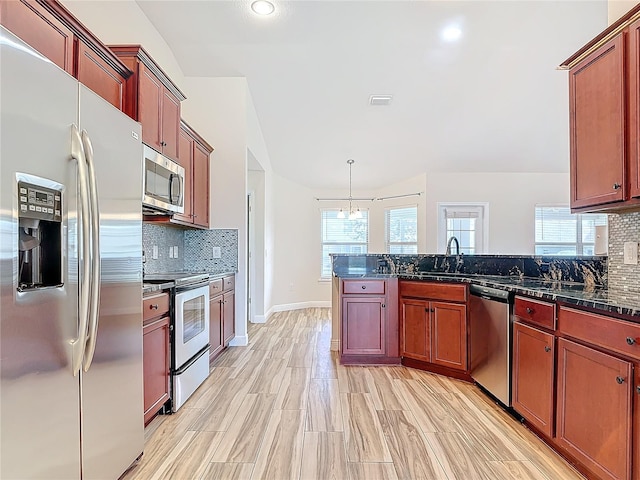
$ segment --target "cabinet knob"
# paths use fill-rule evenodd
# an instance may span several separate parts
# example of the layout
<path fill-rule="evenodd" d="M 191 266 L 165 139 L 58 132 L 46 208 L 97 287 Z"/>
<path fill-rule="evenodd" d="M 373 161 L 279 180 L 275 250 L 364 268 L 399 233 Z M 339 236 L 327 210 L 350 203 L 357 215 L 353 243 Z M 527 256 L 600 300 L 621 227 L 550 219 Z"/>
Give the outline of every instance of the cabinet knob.
<path fill-rule="evenodd" d="M 621 188 L 621 185 L 618 183 L 614 183 L 613 188 L 615 190 L 617 190 Z"/>
<path fill-rule="evenodd" d="M 364 291 L 366 289 L 366 285 L 362 285 L 361 289 L 362 288 Z"/>
<path fill-rule="evenodd" d="M 545 351 L 545 352 L 549 352 L 551 351 L 551 347 L 550 346 L 546 346 L 544 347 Z"/>
<path fill-rule="evenodd" d="M 383 308 L 386 308 L 386 304 L 382 303 L 384 304 L 381 304 L 382 309 Z"/>
<path fill-rule="evenodd" d="M 529 307 L 526 307 L 526 312 L 527 314 L 531 314 L 533 313 L 533 309 Z"/>
<path fill-rule="evenodd" d="M 151 306 L 150 304 L 150 309 L 153 310 L 157 310 L 159 307 L 159 305 L 157 304 L 152 304 Z"/>
<path fill-rule="evenodd" d="M 636 341 L 635 339 L 631 337 L 627 337 L 626 339 L 626 343 L 629 345 L 633 345 L 637 342 Z"/>
<path fill-rule="evenodd" d="M 618 376 L 617 375 L 616 380 L 618 384 L 623 384 L 625 381 L 624 377 L 620 376 Z"/>
<path fill-rule="evenodd" d="M 636 389 L 637 393 L 640 394 L 640 386 L 637 386 Z"/>
<path fill-rule="evenodd" d="M 162 141 L 161 140 L 160 145 L 164 147 L 165 145 L 166 147 L 166 142 Z"/>

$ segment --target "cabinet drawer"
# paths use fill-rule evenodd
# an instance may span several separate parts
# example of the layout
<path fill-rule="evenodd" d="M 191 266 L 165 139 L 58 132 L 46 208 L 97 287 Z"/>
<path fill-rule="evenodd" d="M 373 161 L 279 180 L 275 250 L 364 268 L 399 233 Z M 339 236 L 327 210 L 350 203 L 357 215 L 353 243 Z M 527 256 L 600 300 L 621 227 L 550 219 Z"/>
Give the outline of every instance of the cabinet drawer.
<path fill-rule="evenodd" d="M 218 280 L 211 281 L 209 285 L 210 287 L 210 296 L 212 297 L 219 294 L 223 291 L 223 279 L 216 279 Z"/>
<path fill-rule="evenodd" d="M 345 280 L 343 283 L 343 294 L 385 294 L 385 280 Z"/>
<path fill-rule="evenodd" d="M 150 319 L 156 318 L 169 312 L 169 293 L 163 293 L 161 294 L 143 298 L 143 321 L 146 323 Z"/>
<path fill-rule="evenodd" d="M 223 281 L 223 290 L 226 291 L 231 290 L 235 288 L 235 276 L 230 276 L 222 279 Z"/>
<path fill-rule="evenodd" d="M 426 282 L 402 281 L 400 284 L 400 296 L 405 297 L 411 297 L 438 300 L 442 300 L 458 302 L 466 302 L 467 298 L 467 285 L 463 284 L 430 283 Z"/>
<path fill-rule="evenodd" d="M 538 325 L 551 330 L 555 330 L 556 324 L 555 304 L 522 297 L 516 296 L 514 306 L 514 313 L 522 322 Z"/>
<path fill-rule="evenodd" d="M 640 325 L 593 313 L 560 306 L 558 317 L 558 332 L 609 350 L 640 359 Z"/>

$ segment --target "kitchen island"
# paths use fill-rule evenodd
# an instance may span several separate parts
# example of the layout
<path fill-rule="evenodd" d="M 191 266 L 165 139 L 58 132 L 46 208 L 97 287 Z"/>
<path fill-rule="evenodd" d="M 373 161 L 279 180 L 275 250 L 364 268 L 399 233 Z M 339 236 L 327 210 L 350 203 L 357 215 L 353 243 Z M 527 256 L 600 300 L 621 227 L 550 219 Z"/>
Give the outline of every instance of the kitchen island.
<path fill-rule="evenodd" d="M 343 363 L 396 363 L 470 381 L 475 367 L 471 347 L 474 335 L 494 335 L 490 328 L 472 330 L 470 326 L 469 285 L 480 285 L 508 291 L 512 299 L 509 349 L 511 394 L 505 407 L 523 419 L 529 427 L 590 478 L 640 478 L 640 398 L 640 302 L 631 294 L 606 288 L 606 260 L 598 257 L 556 259 L 535 257 L 472 257 L 362 255 L 358 256 L 334 256 L 333 302 L 334 326 Z M 433 269 L 419 268 L 430 263 Z"/>

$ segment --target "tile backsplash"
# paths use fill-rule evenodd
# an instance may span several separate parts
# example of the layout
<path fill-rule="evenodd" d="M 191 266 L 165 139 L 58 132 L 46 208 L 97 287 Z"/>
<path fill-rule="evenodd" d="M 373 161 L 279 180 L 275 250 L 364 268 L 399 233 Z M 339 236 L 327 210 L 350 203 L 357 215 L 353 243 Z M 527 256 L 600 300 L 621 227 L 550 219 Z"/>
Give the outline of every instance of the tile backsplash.
<path fill-rule="evenodd" d="M 618 292 L 627 292 L 630 297 L 640 295 L 640 265 L 624 265 L 623 247 L 625 242 L 640 242 L 640 213 L 625 213 L 623 214 L 612 214 L 608 215 L 609 247 L 609 266 L 608 270 L 609 288 Z"/>
<path fill-rule="evenodd" d="M 177 227 L 150 223 L 143 223 L 142 233 L 143 239 L 143 249 L 145 257 L 144 274 L 184 271 L 205 271 L 211 273 L 237 272 L 238 268 L 238 231 L 234 229 L 192 230 L 181 229 Z M 220 258 L 213 258 L 213 247 L 220 247 Z M 176 248 L 178 252 L 177 258 L 170 258 L 170 249 Z M 153 245 L 158 246 L 158 259 L 153 258 Z"/>

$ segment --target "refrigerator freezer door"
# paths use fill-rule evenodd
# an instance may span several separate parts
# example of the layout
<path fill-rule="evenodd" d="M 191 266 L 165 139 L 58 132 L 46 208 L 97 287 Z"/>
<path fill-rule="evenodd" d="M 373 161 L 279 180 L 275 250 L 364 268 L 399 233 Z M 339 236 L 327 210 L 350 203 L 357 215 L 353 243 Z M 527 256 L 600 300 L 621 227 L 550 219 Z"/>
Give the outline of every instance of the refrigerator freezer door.
<path fill-rule="evenodd" d="M 70 160 L 71 144 L 71 125 L 77 122 L 78 84 L 74 79 L 32 50 L 6 30 L 0 28 L 0 55 L 2 62 L 0 73 L 0 93 L 2 100 L 0 111 L 0 360 L 0 478 L 40 479 L 45 478 L 79 479 L 80 475 L 79 377 L 73 377 L 71 343 L 78 335 L 78 285 L 76 177 L 76 163 Z M 18 258 L 18 229 L 17 214 L 19 195 L 16 180 L 17 173 L 24 173 L 52 180 L 65 186 L 62 196 L 62 244 L 65 249 L 62 268 L 63 286 L 22 292 L 17 292 Z"/>
<path fill-rule="evenodd" d="M 100 299 L 95 352 L 89 370 L 82 373 L 83 479 L 117 479 L 142 452 L 144 443 L 142 365 L 142 219 L 142 150 L 140 125 L 89 90 L 80 85 L 80 129 L 86 131 L 93 146 L 98 195 L 100 230 L 99 240 L 101 261 Z"/>

